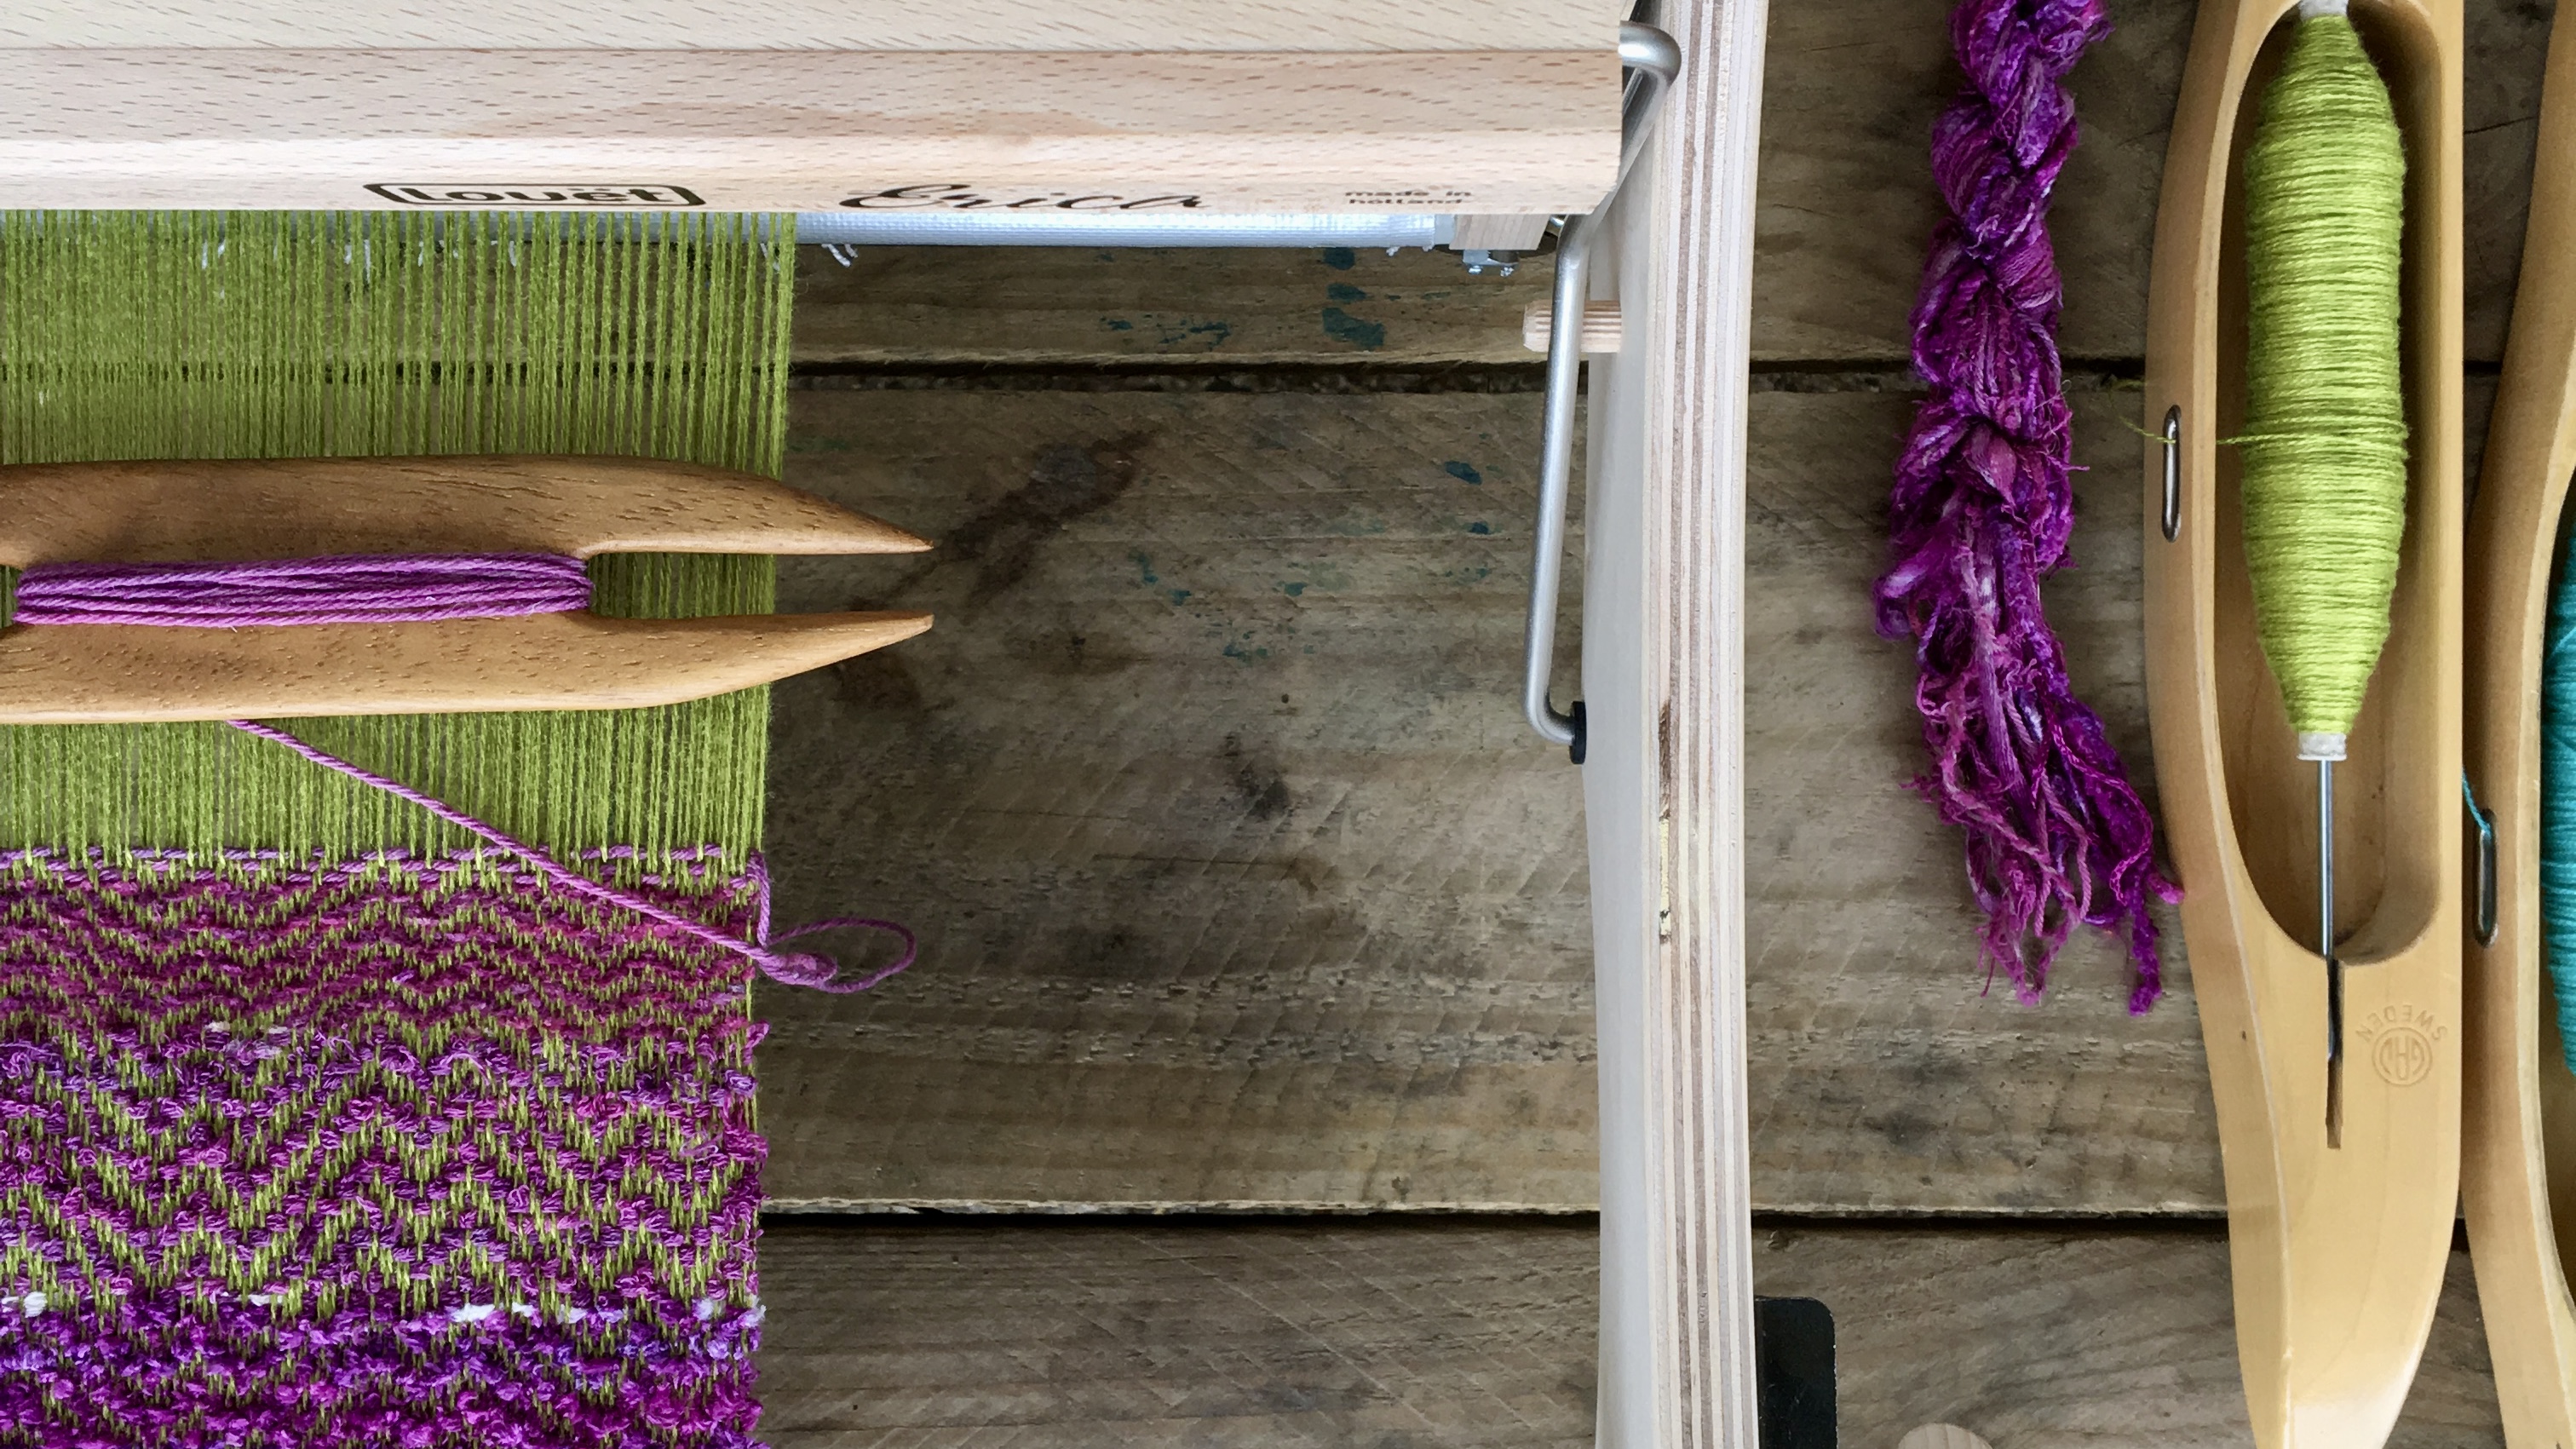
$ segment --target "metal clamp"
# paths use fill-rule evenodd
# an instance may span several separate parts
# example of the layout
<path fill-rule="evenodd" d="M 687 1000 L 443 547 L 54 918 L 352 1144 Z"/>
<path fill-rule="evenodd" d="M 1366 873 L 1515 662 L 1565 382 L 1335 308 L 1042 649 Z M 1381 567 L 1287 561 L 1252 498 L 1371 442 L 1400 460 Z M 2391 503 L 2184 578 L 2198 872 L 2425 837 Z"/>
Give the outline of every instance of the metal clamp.
<path fill-rule="evenodd" d="M 2479 806 L 2465 770 L 2461 780 L 2464 803 L 2478 835 L 2478 861 L 2474 903 L 2474 936 L 2480 947 L 2492 945 L 2498 929 L 2498 847 L 2493 815 Z"/>
<path fill-rule="evenodd" d="M 2163 498 L 2161 524 L 2162 537 L 2169 543 L 2177 539 L 2181 521 L 2182 502 L 2180 441 L 2181 437 L 2181 410 L 2178 404 L 2169 408 L 2162 427 L 2163 465 L 2162 470 Z"/>
<path fill-rule="evenodd" d="M 1586 755 L 1585 716 L 1580 701 L 1561 714 L 1549 702 L 1582 353 L 1581 342 L 1590 249 L 1602 220 L 1639 155 L 1680 64 L 1679 48 L 1668 34 L 1651 26 L 1631 22 L 1620 27 L 1619 55 L 1628 78 L 1622 113 L 1623 136 L 1619 168 L 1610 190 L 1592 212 L 1566 219 L 1556 252 L 1551 330 L 1544 402 L 1538 515 L 1524 658 L 1524 713 L 1541 738 L 1567 747 L 1571 761 L 1581 765 Z"/>

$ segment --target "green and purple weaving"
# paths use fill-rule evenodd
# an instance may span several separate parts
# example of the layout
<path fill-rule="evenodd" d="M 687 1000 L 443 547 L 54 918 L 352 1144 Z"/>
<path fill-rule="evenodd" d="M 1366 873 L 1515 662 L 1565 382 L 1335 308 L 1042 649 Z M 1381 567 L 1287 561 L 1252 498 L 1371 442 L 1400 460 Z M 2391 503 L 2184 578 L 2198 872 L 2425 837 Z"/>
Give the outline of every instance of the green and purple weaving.
<path fill-rule="evenodd" d="M 0 1445 L 743 1446 L 753 1443 L 758 1180 L 747 957 L 571 890 L 411 805 L 224 725 L 0 727 Z M 0 460 L 593 451 L 777 471 L 794 251 L 784 219 L 46 213 L 0 215 Z M 768 700 L 759 689 L 663 710 L 275 721 L 331 753 L 424 791 L 668 910 L 749 941 L 765 931 L 766 885 L 759 862 Z M 638 556 L 595 560 L 593 609 L 638 616 L 768 611 L 774 588 L 769 559 Z"/>

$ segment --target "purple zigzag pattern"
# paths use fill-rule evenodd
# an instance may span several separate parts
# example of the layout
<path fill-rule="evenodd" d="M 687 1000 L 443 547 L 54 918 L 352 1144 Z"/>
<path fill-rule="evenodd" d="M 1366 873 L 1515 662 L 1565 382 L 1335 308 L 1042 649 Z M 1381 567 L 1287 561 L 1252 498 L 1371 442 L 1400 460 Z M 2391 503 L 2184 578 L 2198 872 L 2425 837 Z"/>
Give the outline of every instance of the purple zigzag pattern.
<path fill-rule="evenodd" d="M 752 1126 L 747 959 L 546 884 L 509 859 L 482 854 L 327 863 L 244 853 L 213 861 L 19 851 L 0 862 L 0 1445 L 122 1446 L 168 1444 L 458 1446 L 748 1446 L 757 1414 L 750 1363 L 761 1320 L 752 1271 L 763 1143 Z M 702 853 L 667 861 L 605 860 L 658 904 L 738 934 L 762 908 L 757 876 Z"/>

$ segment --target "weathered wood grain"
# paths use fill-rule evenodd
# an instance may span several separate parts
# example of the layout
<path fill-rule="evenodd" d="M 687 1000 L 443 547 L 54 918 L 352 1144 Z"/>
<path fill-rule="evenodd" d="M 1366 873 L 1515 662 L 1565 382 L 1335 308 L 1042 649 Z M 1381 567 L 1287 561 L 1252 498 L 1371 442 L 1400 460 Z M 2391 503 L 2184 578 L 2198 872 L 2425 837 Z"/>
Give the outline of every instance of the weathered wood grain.
<path fill-rule="evenodd" d="M 1593 1109 L 1584 876 L 1573 782 L 1512 718 L 1535 397 L 883 391 L 800 393 L 792 481 L 944 539 L 924 564 L 790 565 L 789 607 L 931 607 L 946 626 L 896 652 L 781 690 L 772 831 L 785 915 L 882 907 L 929 928 L 924 964 L 871 1001 L 764 995 L 778 1028 L 762 1058 L 779 1202 L 1586 1208 L 1592 1204 Z M 1756 1204 L 1779 1211 L 2215 1213 L 2224 1202 L 2187 966 L 2169 934 L 2173 995 L 2143 1022 L 2125 1017 L 2126 962 L 2081 932 L 2039 1009 L 1983 986 L 1956 839 L 1904 787 L 1922 765 L 1906 651 L 1874 637 L 1865 598 L 1884 551 L 1884 478 L 1911 401 L 1865 390 L 1895 372 L 1779 375 L 1755 406 L 1750 556 L 1750 999 Z M 1222 358 L 1253 364 L 1518 358 L 1517 315 L 1540 276 L 1465 278 L 1447 256 L 1187 253 L 921 251 L 809 259 L 800 349 L 873 366 Z M 1774 358 L 1894 360 L 1913 277 L 1903 215 L 1863 211 L 1922 183 L 1919 137 L 1949 89 L 1937 7 L 1838 1 L 1774 15 L 1771 136 L 1857 170 L 1806 173 L 1766 157 L 1765 181 L 1832 213 L 1784 246 L 1767 199 L 1758 323 Z M 2060 216 L 2073 350 L 2117 359 L 2139 348 L 2145 234 L 2187 4 L 2117 6 L 2121 31 L 2077 77 L 2094 138 L 2070 170 Z M 2140 664 L 2134 395 L 2080 383 L 2077 564 L 2050 587 L 2075 676 L 2153 799 Z M 2471 338 L 2500 329 L 2514 257 L 2475 248 L 2517 234 L 2541 7 L 2473 12 Z M 1325 307 L 1386 331 L 1372 350 L 1325 327 Z M 2485 388 L 2473 378 L 2469 451 L 2481 437 Z"/>
<path fill-rule="evenodd" d="M 1466 276 L 1454 253 L 1356 253 L 1353 271 L 1331 273 L 1313 252 L 886 249 L 863 251 L 847 272 L 807 248 L 796 349 L 804 362 L 1350 362 L 1526 362 L 1515 341 L 1520 309 L 1546 296 L 1548 266 L 1536 258 L 1510 279 Z M 1902 359 L 1926 241 L 1941 213 L 1926 154 L 1931 124 L 1959 86 L 1941 5 L 1919 0 L 1817 0 L 1776 7 L 1770 21 L 1758 202 L 1754 357 L 1768 364 L 1886 362 Z M 2067 287 L 2063 344 L 2076 357 L 2128 360 L 2143 355 L 2147 259 L 2167 132 L 2193 9 L 2192 0 L 2112 0 L 2113 32 L 2071 76 L 2084 138 L 2061 179 L 2051 226 Z M 2499 358 L 2518 263 L 2550 6 L 2547 0 L 2478 0 L 2467 7 L 2466 356 L 2485 363 Z"/>
<path fill-rule="evenodd" d="M 864 998 L 763 992 L 775 1030 L 760 1053 L 770 1192 L 779 1200 L 1565 1206 L 1592 1202 L 1594 1098 L 1582 818 L 1576 773 L 1521 725 L 1515 702 L 1537 419 L 1534 397 L 812 391 L 796 394 L 788 477 L 834 500 L 862 499 L 941 545 L 918 561 L 782 561 L 782 608 L 838 608 L 852 598 L 923 601 L 943 626 L 872 663 L 789 682 L 777 697 L 770 837 L 783 919 L 862 909 L 921 927 L 921 964 Z"/>
<path fill-rule="evenodd" d="M 785 608 L 926 607 L 943 626 L 899 649 L 779 688 L 771 832 L 783 920 L 865 908 L 924 928 L 922 964 L 867 998 L 764 992 L 775 1031 L 760 1053 L 771 1194 L 781 1203 L 1091 1203 L 1584 1208 L 1594 1202 L 1591 1005 L 1579 804 L 1572 771 L 1522 729 L 1514 705 L 1535 396 L 814 391 L 797 394 L 789 481 L 941 540 L 922 560 L 786 561 Z M 1771 1210 L 2213 1212 L 2223 1204 L 2204 1062 L 2179 949 L 2169 1000 L 2143 1021 L 2125 1016 L 2126 959 L 2080 934 L 2041 1008 L 1984 987 L 1956 839 L 1904 785 L 1923 766 L 1907 650 L 1873 634 L 1866 590 L 1884 555 L 1884 472 L 1911 400 L 1881 393 L 1757 394 L 1749 530 L 1749 928 L 1755 1202 Z M 2080 395 L 2078 561 L 2050 594 L 2077 681 L 2146 782 L 2130 392 Z"/>
<path fill-rule="evenodd" d="M 1552 266 L 1544 256 L 1524 262 L 1508 279 L 1492 270 L 1472 276 L 1454 251 L 1138 248 L 800 247 L 793 354 L 800 364 L 1164 364 L 1195 365 L 1533 363 L 1522 340 L 1524 310 L 1547 295 Z"/>
<path fill-rule="evenodd" d="M 1755 356 L 1775 362 L 1848 362 L 1902 357 L 1926 240 L 1942 214 L 1927 159 L 1930 126 L 1960 86 L 1946 28 L 1947 6 L 1904 0 L 1833 0 L 1775 9 L 1769 45 L 1758 221 Z M 2069 76 L 2083 138 L 2061 177 L 2050 222 L 2056 256 L 2066 281 L 2062 344 L 2075 356 L 2122 360 L 2142 356 L 2150 243 L 2168 131 L 2193 14 L 2194 0 L 2109 0 L 2113 30 Z M 2553 6 L 2546 0 L 2470 0 L 2466 13 L 2466 354 L 2473 362 L 2498 360 L 2518 262 L 2533 151 L 2543 55 Z"/>
<path fill-rule="evenodd" d="M 2237 1363 L 2225 1238 L 2215 1231 L 2064 1232 L 1784 1229 L 1757 1237 L 1756 1282 L 1761 1293 L 1819 1298 L 1835 1311 L 1842 1444 L 1889 1445 L 1915 1424 L 1946 1420 L 2011 1449 L 2245 1445 L 2253 1442 Z M 2468 1256 L 2453 1253 L 2432 1336 L 2390 1449 L 2464 1449 L 2503 1445 Z"/>
<path fill-rule="evenodd" d="M 2046 1005 L 2017 1005 L 2007 980 L 1988 989 L 1977 957 L 1980 917 L 1966 891 L 1958 837 L 1907 786 L 1925 768 L 1909 650 L 1876 638 L 1866 600 L 1885 551 L 1884 469 L 1913 404 L 1905 396 L 1772 393 L 1755 415 L 1748 553 L 1748 810 L 1751 1063 L 1756 1203 L 1771 1209 L 2100 1212 L 2215 1211 L 2223 1202 L 2206 1068 L 2174 917 L 2163 912 L 2171 993 L 2142 1020 L 2125 1015 L 2130 972 L 2124 953 L 2098 933 L 2081 930 L 2058 963 Z M 2076 564 L 2052 580 L 2047 598 L 2080 694 L 2094 706 L 2151 803 L 2139 601 L 2135 392 L 2078 393 Z"/>
<path fill-rule="evenodd" d="M 1838 361 L 1902 358 L 1925 247 L 1942 210 L 1929 173 L 1929 128 L 1962 84 L 1950 52 L 1946 6 L 1904 0 L 1839 0 L 1830 4 L 1783 6 L 1772 17 L 1757 222 L 1756 357 L 1775 360 Z M 2071 77 L 2085 139 L 2061 178 L 2051 224 L 2057 258 L 2067 280 L 2063 344 L 2079 356 L 2128 357 L 2143 352 L 2146 265 L 2156 189 L 2193 6 L 2189 0 L 2112 1 L 2115 29 Z"/>
<path fill-rule="evenodd" d="M 1545 1223 L 1457 1228 L 1382 1221 L 1318 1226 L 1055 1223 L 1039 1227 L 765 1227 L 760 1266 L 767 1319 L 759 1362 L 763 1438 L 778 1449 L 897 1444 L 912 1446 L 1284 1446 L 1589 1445 L 1593 1419 L 1597 1244 L 1590 1226 Z"/>
<path fill-rule="evenodd" d="M 1596 1235 L 1585 1222 L 1398 1222 L 1364 1223 L 769 1226 L 760 1264 L 769 1316 L 760 1360 L 764 1438 L 781 1449 L 866 1445 L 1375 1446 L 1588 1446 L 1593 1426 Z M 1884 1449 L 1913 1425 L 1946 1419 L 2011 1449 L 2199 1449 L 2252 1443 L 2236 1367 L 2224 1238 L 2213 1231 L 2039 1232 L 1776 1226 L 1756 1239 L 1757 1291 L 1821 1299 L 1836 1316 L 1840 1443 Z M 2502 1442 L 2465 1254 L 2454 1256 L 2431 1346 L 2391 1445 L 2398 1449 L 2484 1449 Z"/>

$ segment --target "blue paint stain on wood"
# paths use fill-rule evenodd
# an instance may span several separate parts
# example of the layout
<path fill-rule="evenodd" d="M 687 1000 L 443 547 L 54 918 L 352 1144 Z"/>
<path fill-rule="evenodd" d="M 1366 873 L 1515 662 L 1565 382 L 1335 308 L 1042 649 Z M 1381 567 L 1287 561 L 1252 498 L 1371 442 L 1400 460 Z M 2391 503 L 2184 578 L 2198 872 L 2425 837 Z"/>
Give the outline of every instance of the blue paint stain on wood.
<path fill-rule="evenodd" d="M 1329 285 L 1327 289 L 1327 299 L 1336 302 L 1353 302 L 1367 300 L 1369 295 L 1363 290 L 1345 283 L 1336 282 Z"/>
<path fill-rule="evenodd" d="M 1152 332 L 1156 347 L 1180 349 L 1186 346 L 1198 351 L 1214 351 L 1230 339 L 1231 324 L 1222 320 L 1204 321 L 1186 317 L 1171 319 L 1146 314 L 1140 319 L 1117 317 L 1102 317 L 1101 324 L 1105 330 L 1124 333 L 1137 331 L 1140 324 Z"/>
<path fill-rule="evenodd" d="M 1220 346 L 1230 337 L 1231 325 L 1221 321 L 1205 322 L 1183 322 L 1176 328 L 1166 327 L 1161 340 L 1164 345 L 1169 346 L 1185 342 L 1204 342 L 1208 351 Z"/>
<path fill-rule="evenodd" d="M 1466 527 L 1466 531 L 1473 535 L 1491 535 L 1491 529 L 1485 521 L 1480 520 L 1469 523 Z"/>
<path fill-rule="evenodd" d="M 1306 582 L 1298 581 L 1296 582 L 1283 582 L 1279 586 L 1283 593 L 1292 598 L 1300 598 L 1308 586 Z"/>
<path fill-rule="evenodd" d="M 1362 350 L 1376 350 L 1384 345 L 1386 337 L 1385 324 L 1357 319 L 1334 305 L 1321 309 L 1320 317 L 1324 333 L 1334 340 L 1350 344 Z"/>
<path fill-rule="evenodd" d="M 1151 563 L 1150 556 L 1138 550 L 1130 554 L 1131 560 L 1138 569 L 1140 587 L 1159 587 L 1162 583 Z M 1161 588 L 1172 604 L 1178 606 L 1194 595 L 1192 590 L 1181 588 Z"/>
<path fill-rule="evenodd" d="M 1467 462 L 1456 460 L 1450 460 L 1443 463 L 1443 471 L 1452 477 L 1471 485 L 1481 485 L 1483 481 L 1481 472 Z"/>
<path fill-rule="evenodd" d="M 1356 264 L 1355 252 L 1348 248 L 1329 248 L 1322 251 L 1320 260 L 1329 268 L 1344 271 L 1351 270 Z"/>

